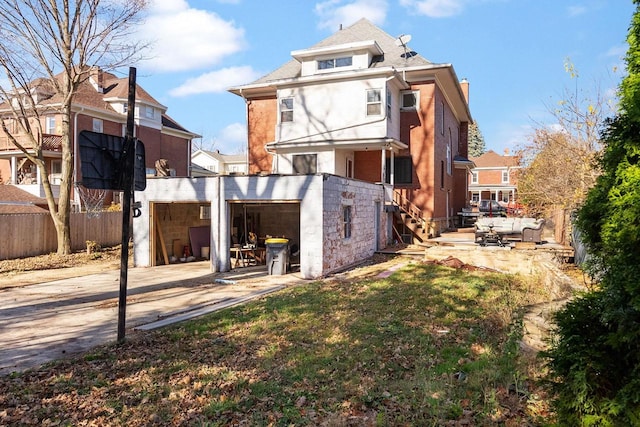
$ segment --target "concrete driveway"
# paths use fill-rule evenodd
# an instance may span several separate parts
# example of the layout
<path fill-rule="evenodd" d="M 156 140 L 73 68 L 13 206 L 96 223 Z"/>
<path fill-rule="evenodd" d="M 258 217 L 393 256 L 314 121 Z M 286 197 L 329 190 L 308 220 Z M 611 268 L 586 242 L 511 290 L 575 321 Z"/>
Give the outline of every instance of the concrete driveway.
<path fill-rule="evenodd" d="M 114 271 L 20 287 L 7 288 L 0 291 L 0 375 L 35 367 L 47 362 L 86 351 L 95 346 L 117 341 L 118 305 L 120 270 Z M 268 276 L 265 267 L 249 267 L 226 273 L 211 273 L 208 261 L 147 268 L 132 268 L 128 270 L 126 325 L 128 334 L 133 329 L 148 330 L 197 316 L 258 297 L 304 281 L 299 275 Z"/>

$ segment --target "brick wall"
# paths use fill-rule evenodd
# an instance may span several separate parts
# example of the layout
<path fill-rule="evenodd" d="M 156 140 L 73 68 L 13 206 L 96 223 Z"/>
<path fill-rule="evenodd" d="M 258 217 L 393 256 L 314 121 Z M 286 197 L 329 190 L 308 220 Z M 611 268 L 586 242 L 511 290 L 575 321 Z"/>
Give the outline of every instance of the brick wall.
<path fill-rule="evenodd" d="M 275 98 L 270 98 L 266 99 L 255 99 L 250 101 L 247 106 L 247 113 L 248 133 L 249 137 L 248 144 L 248 154 L 249 174 L 256 174 L 262 172 L 270 173 L 272 169 L 272 155 L 265 150 L 264 144 L 275 141 L 275 129 L 277 122 L 277 102 Z"/>

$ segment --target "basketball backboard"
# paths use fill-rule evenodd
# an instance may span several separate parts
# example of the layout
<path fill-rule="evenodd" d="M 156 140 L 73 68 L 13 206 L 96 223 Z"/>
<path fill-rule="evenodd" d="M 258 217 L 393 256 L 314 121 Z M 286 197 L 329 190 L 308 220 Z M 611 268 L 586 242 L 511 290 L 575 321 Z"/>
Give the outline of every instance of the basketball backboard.
<path fill-rule="evenodd" d="M 79 183 L 87 188 L 123 191 L 123 177 L 124 159 L 122 155 L 125 138 L 123 137 L 81 130 L 79 140 L 79 149 L 82 177 Z M 134 163 L 134 190 L 143 191 L 146 187 L 146 177 L 144 144 L 136 139 Z"/>

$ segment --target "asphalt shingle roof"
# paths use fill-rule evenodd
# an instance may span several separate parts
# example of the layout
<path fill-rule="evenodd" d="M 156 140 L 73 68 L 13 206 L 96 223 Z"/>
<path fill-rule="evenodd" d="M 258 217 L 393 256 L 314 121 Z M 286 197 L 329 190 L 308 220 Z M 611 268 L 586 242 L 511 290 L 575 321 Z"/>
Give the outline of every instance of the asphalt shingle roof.
<path fill-rule="evenodd" d="M 406 51 L 411 53 L 405 56 L 405 48 L 396 43 L 397 38 L 390 35 L 369 21 L 363 18 L 350 26 L 340 30 L 308 49 L 320 48 L 364 41 L 375 40 L 384 53 L 381 58 L 371 63 L 370 68 L 396 67 L 398 69 L 432 64 L 427 59 L 407 47 Z M 251 84 L 264 83 L 277 80 L 301 77 L 301 64 L 297 59 L 293 59 L 277 69 L 255 81 Z"/>

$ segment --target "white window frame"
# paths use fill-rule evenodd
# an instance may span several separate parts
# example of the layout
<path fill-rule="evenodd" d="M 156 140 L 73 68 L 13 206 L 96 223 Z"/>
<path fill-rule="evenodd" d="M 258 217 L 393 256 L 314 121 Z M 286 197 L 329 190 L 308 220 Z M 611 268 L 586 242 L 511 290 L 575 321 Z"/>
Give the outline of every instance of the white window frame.
<path fill-rule="evenodd" d="M 49 179 L 51 184 L 56 185 L 61 185 L 62 165 L 62 159 L 54 159 L 51 161 Z"/>
<path fill-rule="evenodd" d="M 45 133 L 48 134 L 55 134 L 56 122 L 56 117 L 54 116 L 47 116 L 45 119 Z"/>
<path fill-rule="evenodd" d="M 281 97 L 278 105 L 280 110 L 279 115 L 280 123 L 290 123 L 294 121 L 294 106 L 295 106 L 293 97 Z M 290 101 L 290 105 L 287 105 L 289 101 Z"/>
<path fill-rule="evenodd" d="M 471 171 L 471 183 L 474 184 L 478 184 L 479 182 L 479 180 L 478 171 Z"/>
<path fill-rule="evenodd" d="M 401 97 L 401 101 L 400 111 L 418 111 L 419 90 L 408 90 L 406 91 L 401 91 L 400 95 Z M 411 105 L 405 104 L 405 96 L 412 95 L 412 99 L 413 101 Z"/>
<path fill-rule="evenodd" d="M 92 118 L 92 131 L 98 133 L 103 133 L 104 129 L 104 127 L 103 120 L 98 118 Z"/>
<path fill-rule="evenodd" d="M 155 108 L 151 106 L 145 106 L 145 117 L 151 119 L 155 118 Z"/>
<path fill-rule="evenodd" d="M 378 116 L 382 115 L 382 91 L 381 87 L 376 89 L 366 89 L 366 116 Z M 370 107 L 375 107 L 377 104 L 377 112 L 370 112 Z M 374 99 L 370 100 L 370 94 L 377 94 L 377 96 L 374 96 Z"/>
<path fill-rule="evenodd" d="M 317 59 L 316 64 L 317 71 L 322 72 L 329 72 L 340 68 L 344 69 L 353 67 L 353 56 L 343 56 L 339 57 L 330 58 L 322 59 Z"/>
<path fill-rule="evenodd" d="M 509 171 L 507 170 L 503 170 L 502 173 L 502 183 L 504 184 L 508 184 L 510 180 L 509 179 Z"/>

